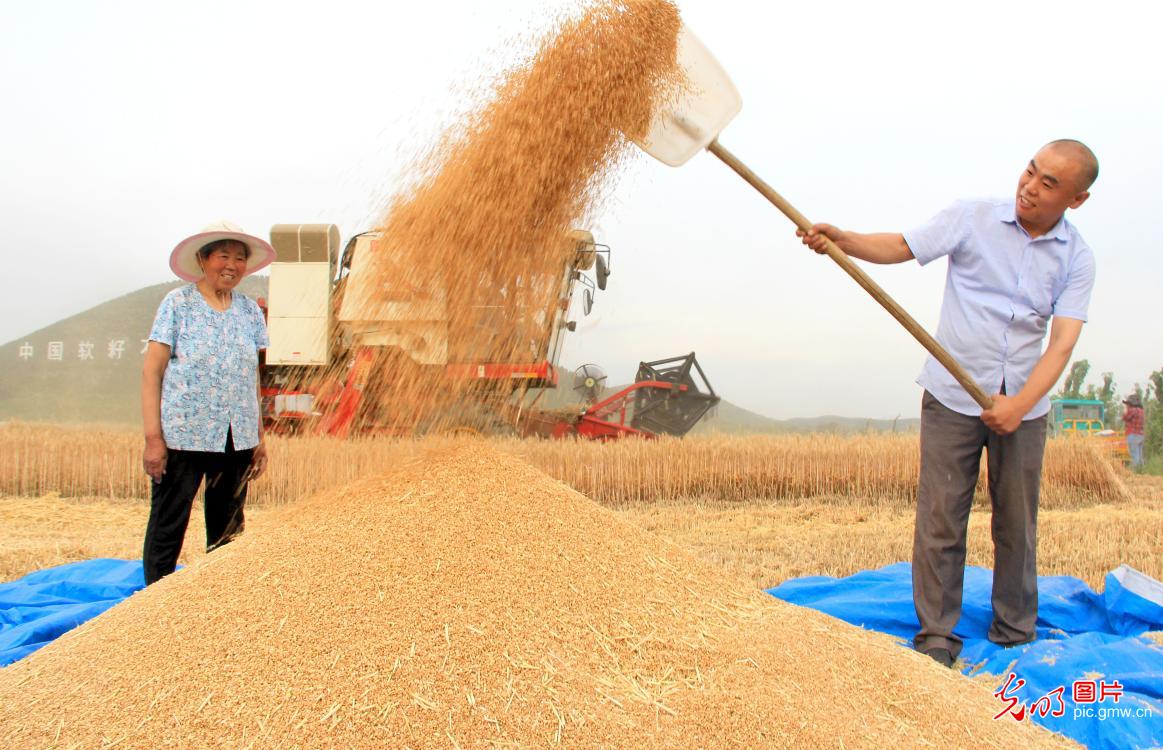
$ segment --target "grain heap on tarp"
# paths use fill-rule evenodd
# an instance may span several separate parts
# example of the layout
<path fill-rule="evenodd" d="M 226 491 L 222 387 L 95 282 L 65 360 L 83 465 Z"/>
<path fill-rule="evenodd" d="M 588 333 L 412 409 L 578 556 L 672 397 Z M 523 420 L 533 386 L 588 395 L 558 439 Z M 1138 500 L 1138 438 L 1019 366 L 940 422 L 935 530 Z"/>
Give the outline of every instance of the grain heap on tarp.
<path fill-rule="evenodd" d="M 390 347 L 379 347 L 371 384 L 364 392 L 365 416 L 376 423 L 405 428 L 420 425 L 459 402 L 465 380 L 443 377 L 432 364 L 532 363 L 547 359 L 553 322 L 560 313 L 566 272 L 580 249 L 568 232 L 586 223 L 632 147 L 627 137 L 645 132 L 659 98 L 674 90 L 679 16 L 675 5 L 665 0 L 600 0 L 588 4 L 579 17 L 562 21 L 540 40 L 532 56 L 471 97 L 482 103 L 449 130 L 410 168 L 411 183 L 390 199 L 370 252 L 355 258 L 343 292 L 340 317 L 353 331 L 394 332 L 392 345 L 419 352 L 412 360 Z M 473 393 L 472 403 L 507 400 L 513 385 L 503 381 L 492 386 L 497 393 Z"/>
<path fill-rule="evenodd" d="M 880 636 L 779 601 L 641 529 L 512 456 L 478 443 L 447 446 L 381 477 L 365 479 L 281 511 L 264 533 L 250 534 L 147 589 L 0 673 L 0 746 L 13 747 L 491 748 L 496 747 L 914 747 L 1041 748 L 1073 746 L 1037 727 L 993 720 L 999 704 L 986 689 Z"/>

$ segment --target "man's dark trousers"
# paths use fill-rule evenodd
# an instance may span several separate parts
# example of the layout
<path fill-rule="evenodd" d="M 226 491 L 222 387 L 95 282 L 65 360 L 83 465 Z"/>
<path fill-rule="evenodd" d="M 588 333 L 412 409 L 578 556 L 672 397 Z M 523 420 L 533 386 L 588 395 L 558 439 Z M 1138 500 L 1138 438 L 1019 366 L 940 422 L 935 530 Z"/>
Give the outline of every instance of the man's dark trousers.
<path fill-rule="evenodd" d="M 1034 639 L 1037 611 L 1036 525 L 1041 470 L 1046 437 L 1046 416 L 1026 421 L 1011 435 L 998 436 L 978 418 L 953 412 L 926 391 L 922 400 L 921 457 L 912 571 L 914 603 L 921 627 L 913 641 L 918 652 L 946 647 L 956 659 L 963 642 L 952 632 L 961 616 L 968 519 L 978 477 L 982 448 L 987 448 L 988 485 L 992 508 L 991 532 L 994 544 L 994 569 L 992 599 L 994 618 L 987 637 L 996 644 L 1013 645 Z"/>
<path fill-rule="evenodd" d="M 173 450 L 168 451 L 166 470 L 161 483 L 152 483 L 151 511 L 146 530 L 143 554 L 143 564 L 146 585 L 151 584 L 175 570 L 188 524 L 193 501 L 204 476 L 207 482 L 204 498 L 207 552 L 226 543 L 242 532 L 247 486 L 241 482 L 252 461 L 253 450 L 234 450 L 230 434 L 223 453 Z"/>

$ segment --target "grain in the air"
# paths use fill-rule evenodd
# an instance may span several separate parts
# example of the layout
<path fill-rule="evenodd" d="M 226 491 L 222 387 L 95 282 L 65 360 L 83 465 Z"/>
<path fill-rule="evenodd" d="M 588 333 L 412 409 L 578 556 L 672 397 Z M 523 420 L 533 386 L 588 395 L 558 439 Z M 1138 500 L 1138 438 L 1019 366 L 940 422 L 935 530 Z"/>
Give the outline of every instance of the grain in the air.
<path fill-rule="evenodd" d="M 440 320 L 440 335 L 427 338 L 423 326 L 407 329 L 412 358 L 385 348 L 378 348 L 369 385 L 364 391 L 359 421 L 404 433 L 429 430 L 441 419 L 467 419 L 464 404 L 482 405 L 480 418 L 486 422 L 510 396 L 512 384 L 440 376 L 432 366 L 417 366 L 425 358 L 447 364 L 528 363 L 543 360 L 562 296 L 563 276 L 579 248 L 567 233 L 589 222 L 633 148 L 629 138 L 646 132 L 657 102 L 676 85 L 677 7 L 665 0 L 601 0 L 586 4 L 579 16 L 562 20 L 536 44 L 532 55 L 490 83 L 481 83 L 469 97 L 479 104 L 413 160 L 409 182 L 389 199 L 368 257 L 357 257 L 345 282 L 341 315 L 354 330 L 381 330 L 380 322 Z M 348 360 L 336 363 L 342 381 Z"/>

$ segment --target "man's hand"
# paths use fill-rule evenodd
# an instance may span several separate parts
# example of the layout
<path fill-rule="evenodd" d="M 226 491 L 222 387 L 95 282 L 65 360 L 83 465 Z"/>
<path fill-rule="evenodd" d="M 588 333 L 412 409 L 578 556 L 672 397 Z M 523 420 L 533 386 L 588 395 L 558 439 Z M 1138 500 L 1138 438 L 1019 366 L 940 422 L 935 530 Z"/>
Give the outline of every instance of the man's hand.
<path fill-rule="evenodd" d="M 165 473 L 168 455 L 167 447 L 163 439 L 159 437 L 148 437 L 146 441 L 143 457 L 144 470 L 151 478 L 154 483 L 160 484 Z"/>
<path fill-rule="evenodd" d="M 1021 424 L 1023 418 L 1028 410 L 1022 408 L 1016 399 L 1000 394 L 996 394 L 992 396 L 993 402 L 993 407 L 982 412 L 981 419 L 991 430 L 1000 435 L 1007 435 L 1016 431 Z"/>
<path fill-rule="evenodd" d="M 857 259 L 877 264 L 892 264 L 904 262 L 914 257 L 902 234 L 896 233 L 879 233 L 865 234 L 842 230 L 830 224 L 819 223 L 811 226 L 807 232 L 797 230 L 797 235 L 805 245 L 820 254 L 826 254 L 827 240 L 831 240 L 842 253 Z"/>
<path fill-rule="evenodd" d="M 249 478 L 252 480 L 259 478 L 265 471 L 267 463 L 267 452 L 265 443 L 260 440 L 259 444 L 255 448 L 252 455 L 251 469 Z"/>
<path fill-rule="evenodd" d="M 796 235 L 801 238 L 802 243 L 821 255 L 826 252 L 826 243 L 825 238 L 830 239 L 838 245 L 844 233 L 836 227 L 825 223 L 813 224 L 808 232 L 797 229 Z"/>

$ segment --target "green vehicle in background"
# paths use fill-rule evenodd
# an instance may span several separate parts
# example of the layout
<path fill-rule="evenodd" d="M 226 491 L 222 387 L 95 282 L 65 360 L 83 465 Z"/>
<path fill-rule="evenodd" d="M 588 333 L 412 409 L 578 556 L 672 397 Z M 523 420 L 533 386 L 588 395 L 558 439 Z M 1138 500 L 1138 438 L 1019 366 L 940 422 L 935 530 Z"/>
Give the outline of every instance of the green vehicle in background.
<path fill-rule="evenodd" d="M 1062 398 L 1051 400 L 1050 424 L 1052 433 L 1056 435 L 1062 434 L 1096 435 L 1105 430 L 1105 403 L 1099 400 Z"/>
<path fill-rule="evenodd" d="M 1050 426 L 1051 435 L 1059 435 L 1092 437 L 1098 440 L 1103 451 L 1116 460 L 1126 464 L 1130 459 L 1123 431 L 1106 428 L 1106 407 L 1103 401 L 1094 399 L 1080 399 L 1058 398 L 1051 399 Z"/>

